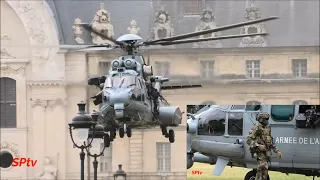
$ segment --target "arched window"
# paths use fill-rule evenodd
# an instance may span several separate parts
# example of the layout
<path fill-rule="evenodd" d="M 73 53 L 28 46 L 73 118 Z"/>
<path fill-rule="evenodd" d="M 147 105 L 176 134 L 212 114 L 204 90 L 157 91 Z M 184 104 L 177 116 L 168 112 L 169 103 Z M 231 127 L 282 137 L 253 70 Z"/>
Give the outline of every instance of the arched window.
<path fill-rule="evenodd" d="M 257 101 L 250 101 L 246 102 L 246 110 L 249 111 L 258 111 L 261 107 L 261 102 Z"/>
<path fill-rule="evenodd" d="M 0 104 L 1 108 L 0 113 L 1 114 L 0 118 L 1 122 L 0 124 L 0 128 L 15 128 L 17 124 L 16 121 L 16 81 L 13 79 L 5 77 L 1 78 L 0 79 L 1 86 L 0 95 Z"/>
<path fill-rule="evenodd" d="M 205 101 L 200 104 L 201 105 L 213 105 L 217 104 L 213 101 Z"/>
<path fill-rule="evenodd" d="M 303 100 L 297 100 L 292 103 L 294 105 L 308 105 L 308 102 Z"/>

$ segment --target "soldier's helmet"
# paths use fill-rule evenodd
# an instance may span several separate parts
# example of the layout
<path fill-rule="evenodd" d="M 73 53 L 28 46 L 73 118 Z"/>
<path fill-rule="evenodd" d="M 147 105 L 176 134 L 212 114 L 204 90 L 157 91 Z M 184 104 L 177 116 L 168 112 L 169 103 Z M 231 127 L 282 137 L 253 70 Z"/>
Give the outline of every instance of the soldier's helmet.
<path fill-rule="evenodd" d="M 268 119 L 269 121 L 270 115 L 269 114 L 264 112 L 261 112 L 257 114 L 256 119 L 257 121 L 264 124 L 268 124 Z"/>

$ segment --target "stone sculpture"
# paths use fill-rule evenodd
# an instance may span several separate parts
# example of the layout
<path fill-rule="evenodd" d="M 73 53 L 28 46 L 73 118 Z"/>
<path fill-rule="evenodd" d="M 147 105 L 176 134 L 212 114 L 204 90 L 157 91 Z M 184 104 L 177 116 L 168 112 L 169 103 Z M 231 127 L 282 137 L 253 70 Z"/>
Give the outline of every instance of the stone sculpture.
<path fill-rule="evenodd" d="M 37 174 L 35 179 L 38 180 L 56 180 L 57 176 L 58 169 L 52 164 L 50 159 L 47 157 L 45 157 L 45 159 L 43 171 L 42 173 Z"/>
<path fill-rule="evenodd" d="M 207 7 L 207 8 L 202 11 L 200 18 L 200 22 L 196 27 L 195 32 L 205 30 L 216 28 L 217 26 L 215 21 L 215 17 L 211 9 Z M 193 44 L 193 47 L 213 47 L 215 48 L 222 47 L 220 40 L 216 40 L 214 41 L 210 41 L 198 42 Z M 222 34 L 219 32 L 215 32 L 213 33 L 199 36 L 199 38 L 211 38 L 220 36 Z"/>
<path fill-rule="evenodd" d="M 266 47 L 267 45 L 267 43 L 264 37 L 260 36 L 254 36 L 250 37 L 243 37 L 240 43 L 240 47 Z M 261 18 L 260 9 L 255 6 L 255 0 L 250 0 L 250 1 L 246 9 L 245 15 L 245 19 L 248 21 L 256 20 L 257 19 Z M 264 33 L 266 32 L 265 29 L 264 24 L 260 23 L 258 24 L 254 24 L 242 27 L 240 31 L 241 34 Z"/>
<path fill-rule="evenodd" d="M 106 10 L 104 8 L 104 3 L 101 3 L 100 10 L 97 11 L 95 16 L 91 24 L 92 29 L 105 35 L 108 37 L 113 37 L 114 35 L 114 31 L 113 26 L 110 22 L 110 13 Z M 91 33 L 93 45 L 94 44 L 96 45 L 109 44 L 113 44 L 112 42 L 104 38 L 93 32 Z"/>
<path fill-rule="evenodd" d="M 136 20 L 132 20 L 130 23 L 130 27 L 127 28 L 128 32 L 131 34 L 140 35 L 140 29 L 137 25 L 137 24 Z"/>
<path fill-rule="evenodd" d="M 81 21 L 82 20 L 78 18 L 77 17 L 74 21 L 73 29 L 75 37 L 75 41 L 79 44 L 84 44 L 84 40 L 81 37 L 84 32 L 83 29 Z"/>
<path fill-rule="evenodd" d="M 174 30 L 172 26 L 170 16 L 168 12 L 164 10 L 159 10 L 155 15 L 155 20 L 154 25 L 151 32 L 151 39 L 156 40 L 165 38 L 170 37 L 174 35 Z"/>

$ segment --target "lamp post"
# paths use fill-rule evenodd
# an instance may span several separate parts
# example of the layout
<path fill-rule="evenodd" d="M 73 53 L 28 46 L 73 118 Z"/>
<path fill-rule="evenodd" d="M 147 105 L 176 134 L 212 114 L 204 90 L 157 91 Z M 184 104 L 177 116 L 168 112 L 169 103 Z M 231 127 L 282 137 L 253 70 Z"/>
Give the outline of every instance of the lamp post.
<path fill-rule="evenodd" d="M 72 119 L 72 122 L 68 124 L 69 126 L 69 131 L 72 142 L 73 142 L 73 146 L 78 148 L 81 149 L 80 155 L 81 165 L 81 180 L 84 180 L 84 162 L 85 156 L 84 149 L 90 147 L 93 140 L 93 137 L 90 142 L 86 145 L 85 141 L 88 139 L 88 133 L 90 128 L 93 128 L 93 134 L 95 134 L 95 128 L 96 122 L 92 122 L 92 118 L 89 114 L 85 113 L 85 108 L 86 104 L 83 102 L 77 103 L 79 112 L 78 112 L 77 116 Z M 74 129 L 78 137 L 82 144 L 80 145 L 79 145 L 74 141 L 72 131 Z"/>
<path fill-rule="evenodd" d="M 87 153 L 89 156 L 94 158 L 93 164 L 94 170 L 94 180 L 97 180 L 97 172 L 98 164 L 97 157 L 99 157 L 102 155 L 103 155 L 105 148 L 110 146 L 110 139 L 108 134 L 104 131 L 104 127 L 101 125 L 97 123 L 98 118 L 98 114 L 94 111 L 91 116 L 92 116 L 93 122 L 96 122 L 95 128 L 93 130 L 92 128 L 89 130 L 88 139 L 93 138 L 92 145 L 91 147 L 94 149 L 100 149 L 101 138 L 102 139 L 104 139 L 104 147 L 101 152 L 93 154 L 90 153 L 88 148 L 86 148 Z M 92 132 L 95 130 L 95 133 Z"/>
<path fill-rule="evenodd" d="M 126 180 L 127 174 L 122 170 L 122 166 L 120 163 L 118 166 L 119 169 L 115 172 L 114 176 L 114 180 Z"/>

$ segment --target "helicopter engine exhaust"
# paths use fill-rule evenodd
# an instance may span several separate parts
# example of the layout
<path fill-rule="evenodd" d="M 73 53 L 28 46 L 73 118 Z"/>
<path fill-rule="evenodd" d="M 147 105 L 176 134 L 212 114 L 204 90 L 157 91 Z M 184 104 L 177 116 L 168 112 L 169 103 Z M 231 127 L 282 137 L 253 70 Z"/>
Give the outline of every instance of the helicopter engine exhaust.
<path fill-rule="evenodd" d="M 226 157 L 230 157 L 230 159 L 236 159 L 243 158 L 244 156 L 244 149 L 242 144 L 226 143 L 219 142 L 215 142 L 203 140 L 193 140 L 191 143 L 191 147 L 194 151 L 210 155 Z"/>
<path fill-rule="evenodd" d="M 177 126 L 181 124 L 182 118 L 182 113 L 179 107 L 171 106 L 167 106 L 169 107 L 159 107 L 159 119 L 161 123 L 161 125 L 168 126 Z"/>

